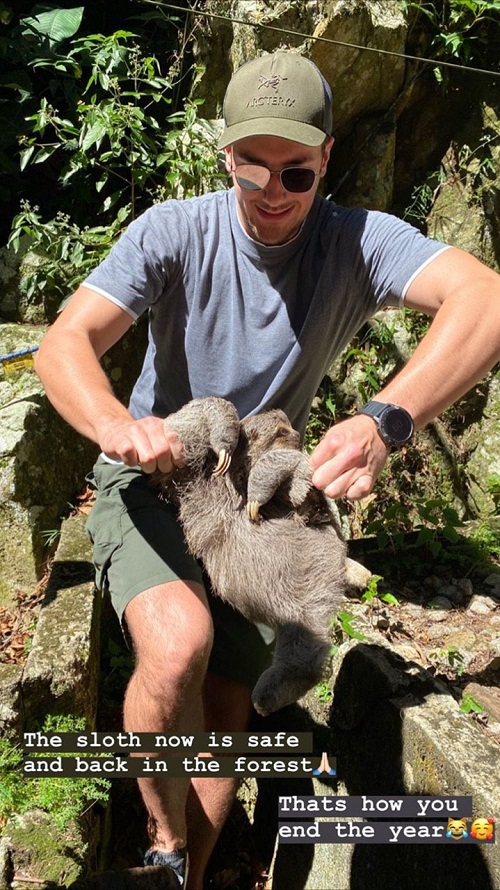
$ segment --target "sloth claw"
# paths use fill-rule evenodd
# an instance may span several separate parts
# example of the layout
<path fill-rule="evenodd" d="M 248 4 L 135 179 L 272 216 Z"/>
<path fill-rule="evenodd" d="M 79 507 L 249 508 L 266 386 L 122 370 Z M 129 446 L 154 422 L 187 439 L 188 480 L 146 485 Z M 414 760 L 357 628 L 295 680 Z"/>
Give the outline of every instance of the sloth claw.
<path fill-rule="evenodd" d="M 250 501 L 247 505 L 247 514 L 251 521 L 256 522 L 260 520 L 260 515 L 259 511 L 260 509 L 260 505 L 259 501 Z"/>
<path fill-rule="evenodd" d="M 213 476 L 217 476 L 224 475 L 227 471 L 231 463 L 231 454 L 227 452 L 223 447 L 219 452 L 218 461 L 217 465 L 213 471 Z"/>

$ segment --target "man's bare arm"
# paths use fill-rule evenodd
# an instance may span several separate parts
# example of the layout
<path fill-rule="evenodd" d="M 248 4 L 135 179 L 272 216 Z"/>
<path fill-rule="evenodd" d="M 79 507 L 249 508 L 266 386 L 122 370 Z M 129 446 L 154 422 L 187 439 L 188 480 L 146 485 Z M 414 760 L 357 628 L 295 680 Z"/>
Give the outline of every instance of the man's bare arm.
<path fill-rule="evenodd" d="M 80 287 L 45 336 L 36 357 L 35 366 L 49 398 L 56 409 L 74 428 L 93 441 L 110 457 L 132 466 L 140 464 L 147 473 L 157 469 L 167 472 L 182 459 L 182 448 L 178 439 L 171 435 L 166 436 L 161 418 L 150 417 L 135 420 L 127 409 L 115 396 L 109 381 L 100 365 L 99 358 L 124 335 L 134 321 L 127 312 L 90 288 Z"/>
<path fill-rule="evenodd" d="M 404 369 L 375 396 L 376 401 L 391 403 L 404 407 L 413 415 L 416 427 L 420 428 L 464 394 L 489 371 L 500 358 L 500 276 L 463 251 L 452 248 L 439 255 L 418 275 L 408 290 L 406 306 L 435 316 L 430 328 Z M 378 435 L 375 424 L 371 418 L 360 415 L 336 425 L 329 430 L 312 455 L 313 483 L 331 497 L 347 496 L 354 499 L 363 497 L 369 493 L 387 458 L 388 450 Z"/>

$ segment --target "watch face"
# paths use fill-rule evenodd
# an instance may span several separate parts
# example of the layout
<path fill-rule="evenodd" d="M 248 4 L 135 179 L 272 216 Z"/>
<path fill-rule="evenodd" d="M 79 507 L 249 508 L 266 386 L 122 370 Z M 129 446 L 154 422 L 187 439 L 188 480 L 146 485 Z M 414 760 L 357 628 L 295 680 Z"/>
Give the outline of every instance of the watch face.
<path fill-rule="evenodd" d="M 386 437 L 395 444 L 403 444 L 410 440 L 413 433 L 413 423 L 410 415 L 406 410 L 393 406 L 389 406 L 383 413 L 380 419 L 380 428 L 382 435 Z"/>

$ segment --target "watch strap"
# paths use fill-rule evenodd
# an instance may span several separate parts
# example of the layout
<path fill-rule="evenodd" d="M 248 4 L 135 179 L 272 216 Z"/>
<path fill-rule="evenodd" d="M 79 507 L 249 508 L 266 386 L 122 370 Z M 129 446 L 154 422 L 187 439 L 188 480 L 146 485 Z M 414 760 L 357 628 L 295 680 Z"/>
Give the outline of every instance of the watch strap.
<path fill-rule="evenodd" d="M 378 433 L 386 445 L 390 448 L 399 448 L 406 444 L 411 440 L 414 430 L 414 426 L 413 419 L 407 410 L 399 406 L 388 403 L 378 402 L 375 400 L 370 400 L 366 405 L 359 409 L 357 413 L 365 414 L 372 417 L 376 424 Z M 407 423 L 409 430 L 408 434 L 402 437 L 391 435 L 387 428 L 388 424 L 386 422 L 387 415 L 394 413 Z"/>

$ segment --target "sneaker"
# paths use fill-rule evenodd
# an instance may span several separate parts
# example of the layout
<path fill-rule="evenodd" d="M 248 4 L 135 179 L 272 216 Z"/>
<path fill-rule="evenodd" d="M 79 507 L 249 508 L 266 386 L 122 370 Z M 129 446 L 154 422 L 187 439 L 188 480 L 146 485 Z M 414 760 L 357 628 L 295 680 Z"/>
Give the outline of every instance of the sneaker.
<path fill-rule="evenodd" d="M 180 850 L 175 850 L 171 852 L 151 849 L 147 850 L 144 856 L 144 866 L 161 866 L 168 867 L 178 880 L 180 887 L 183 887 L 187 872 L 187 851 L 185 847 Z"/>

